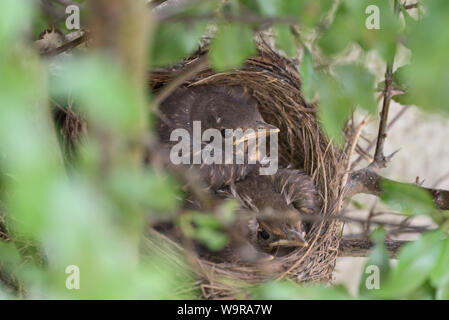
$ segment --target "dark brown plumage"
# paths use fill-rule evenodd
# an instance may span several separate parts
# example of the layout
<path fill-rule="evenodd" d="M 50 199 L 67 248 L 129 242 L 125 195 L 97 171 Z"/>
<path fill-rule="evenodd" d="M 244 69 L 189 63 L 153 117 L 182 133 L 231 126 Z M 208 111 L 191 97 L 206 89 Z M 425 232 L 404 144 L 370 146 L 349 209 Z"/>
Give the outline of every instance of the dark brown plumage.
<path fill-rule="evenodd" d="M 319 211 L 319 199 L 317 191 L 311 178 L 300 170 L 286 169 L 279 169 L 275 175 L 265 176 L 252 173 L 243 180 L 234 183 L 228 188 L 221 191 L 222 195 L 237 198 L 245 209 L 250 210 L 256 213 L 255 218 L 248 220 L 248 239 L 253 246 L 262 251 L 270 253 L 280 247 L 293 246 L 307 246 L 306 235 L 307 226 L 303 221 L 302 215 L 313 215 Z"/>
<path fill-rule="evenodd" d="M 255 248 L 262 252 L 271 253 L 280 247 L 293 246 L 307 246 L 306 235 L 306 228 L 302 220 L 302 215 L 311 215 L 318 211 L 319 203 L 316 189 L 311 178 L 301 171 L 289 169 L 280 169 L 273 175 L 260 175 L 259 170 L 255 170 L 260 164 L 217 164 L 183 165 L 190 170 L 195 170 L 199 172 L 202 180 L 207 184 L 208 188 L 221 197 L 230 198 L 236 198 L 241 202 L 242 208 L 255 212 L 255 217 L 245 222 L 246 238 Z M 208 129 L 218 129 L 221 133 L 225 129 L 278 129 L 264 122 L 258 110 L 257 101 L 239 87 L 202 85 L 200 86 L 179 88 L 160 105 L 161 119 L 158 132 L 161 140 L 167 148 L 173 147 L 179 141 L 170 141 L 170 136 L 174 129 L 184 128 L 193 137 L 193 121 L 201 121 L 201 133 Z M 202 148 L 210 142 L 204 142 Z M 248 149 L 244 151 L 250 153 Z"/>
<path fill-rule="evenodd" d="M 161 142 L 169 149 L 177 143 L 170 140 L 170 136 L 174 129 L 181 128 L 187 130 L 192 138 L 193 128 L 193 121 L 201 121 L 201 133 L 208 129 L 219 129 L 225 139 L 225 129 L 266 129 L 278 129 L 263 120 L 257 108 L 257 102 L 247 93 L 241 87 L 202 85 L 191 87 L 183 87 L 179 88 L 165 100 L 161 103 L 160 110 L 161 114 L 158 131 Z M 201 178 L 212 191 L 244 178 L 248 173 L 257 168 L 258 164 L 237 164 L 232 164 L 189 164 L 188 168 L 199 172 Z M 202 149 L 207 145 L 206 141 L 201 145 Z"/>

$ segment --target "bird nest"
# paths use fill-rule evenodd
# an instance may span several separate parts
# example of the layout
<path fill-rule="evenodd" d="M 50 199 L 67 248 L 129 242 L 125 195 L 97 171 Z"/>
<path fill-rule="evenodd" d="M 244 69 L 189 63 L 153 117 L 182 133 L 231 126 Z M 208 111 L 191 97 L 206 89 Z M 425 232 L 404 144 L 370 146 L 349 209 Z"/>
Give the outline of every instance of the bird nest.
<path fill-rule="evenodd" d="M 322 201 L 320 214 L 307 236 L 309 247 L 300 248 L 282 257 L 277 257 L 268 263 L 260 264 L 250 264 L 242 262 L 215 262 L 188 254 L 193 270 L 202 281 L 198 282 L 204 298 L 229 298 L 244 293 L 244 285 L 257 283 L 271 279 L 289 278 L 299 282 L 327 282 L 332 280 L 332 274 L 338 253 L 340 227 L 337 221 L 329 218 L 337 213 L 341 205 L 341 190 L 343 153 L 336 148 L 323 133 L 316 115 L 317 105 L 306 103 L 301 90 L 301 79 L 294 64 L 265 45 L 259 45 L 258 54 L 248 60 L 241 69 L 216 73 L 206 65 L 190 79 L 183 81 L 182 85 L 192 86 L 209 85 L 241 86 L 257 100 L 260 112 L 265 121 L 279 128 L 279 164 L 305 170 L 313 179 L 319 190 Z M 151 88 L 156 92 L 175 79 L 180 79 L 180 74 L 203 58 L 206 49 L 202 49 L 184 62 L 166 69 L 153 70 L 150 79 Z M 181 255 L 183 249 L 164 235 L 154 232 L 148 243 L 153 248 L 160 248 L 161 243 L 171 242 L 171 247 Z"/>

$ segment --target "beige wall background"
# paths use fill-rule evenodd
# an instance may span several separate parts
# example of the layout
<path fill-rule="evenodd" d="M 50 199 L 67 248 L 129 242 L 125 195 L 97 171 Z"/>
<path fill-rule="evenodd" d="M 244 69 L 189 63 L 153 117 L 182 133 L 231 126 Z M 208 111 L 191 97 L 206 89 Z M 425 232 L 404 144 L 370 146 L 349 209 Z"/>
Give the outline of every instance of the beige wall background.
<path fill-rule="evenodd" d="M 382 171 L 382 175 L 397 180 L 407 182 L 415 182 L 418 175 L 420 181 L 424 180 L 423 186 L 449 189 L 449 118 L 433 114 L 427 114 L 411 105 L 388 133 L 384 150 L 388 154 L 400 148 L 399 152 L 394 157 L 388 167 Z M 356 294 L 366 258 L 338 258 L 334 274 L 336 283 L 345 285 L 352 294 Z M 377 134 L 377 119 L 365 127 L 363 134 L 370 139 L 374 139 Z M 357 195 L 354 199 L 370 207 L 376 197 L 361 195 Z M 404 107 L 393 101 L 391 107 L 390 120 Z M 351 215 L 362 217 L 367 215 L 367 210 L 351 211 Z M 357 226 L 347 225 L 345 229 L 345 234 L 357 232 Z M 429 221 L 420 217 L 413 222 L 417 224 L 430 223 Z M 403 237 L 403 239 L 412 239 L 413 236 Z"/>

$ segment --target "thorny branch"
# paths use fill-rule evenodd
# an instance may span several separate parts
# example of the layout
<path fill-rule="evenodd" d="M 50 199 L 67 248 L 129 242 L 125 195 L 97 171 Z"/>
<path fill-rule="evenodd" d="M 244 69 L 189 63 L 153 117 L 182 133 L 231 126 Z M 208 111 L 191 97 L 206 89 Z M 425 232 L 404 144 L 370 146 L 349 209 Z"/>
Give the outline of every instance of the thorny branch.
<path fill-rule="evenodd" d="M 377 172 L 378 170 L 386 167 L 388 163 L 397 151 L 388 156 L 384 156 L 384 145 L 388 128 L 405 112 L 405 108 L 397 115 L 395 119 L 388 124 L 388 117 L 392 95 L 392 81 L 394 57 L 391 61 L 387 63 L 385 75 L 385 84 L 383 92 L 383 100 L 375 152 L 372 161 L 368 167 L 350 173 L 345 187 L 344 194 L 344 198 L 350 198 L 354 195 L 360 193 L 370 194 L 378 196 L 382 194 L 382 181 L 392 181 L 380 176 Z M 360 243 L 364 240 L 342 240 L 340 254 L 344 256 L 349 255 L 356 256 L 359 254 L 365 256 L 371 246 L 369 243 Z M 441 210 L 449 210 L 449 191 L 445 190 L 426 188 L 421 186 L 421 188 L 427 191 L 432 197 L 437 208 Z M 389 240 L 387 247 L 390 252 L 394 254 L 402 246 L 403 242 L 399 241 Z M 399 6 L 401 5 L 406 9 L 416 8 L 419 4 L 402 5 L 396 0 L 395 3 L 395 12 L 399 13 Z M 361 155 L 352 165 L 353 169 L 364 155 Z M 406 229 L 398 228 L 397 233 L 405 233 Z M 351 248 L 359 247 L 360 250 L 353 251 Z M 370 144 L 365 152 L 369 150 L 373 144 Z"/>
<path fill-rule="evenodd" d="M 379 196 L 382 192 L 381 181 L 393 181 L 383 177 L 378 174 L 373 170 L 368 167 L 351 173 L 347 185 L 346 183 L 345 197 L 349 198 L 356 194 L 361 193 L 369 194 Z M 432 197 L 437 208 L 441 210 L 449 210 L 449 192 L 448 190 L 420 187 L 428 192 Z"/>
<path fill-rule="evenodd" d="M 363 153 L 351 164 L 351 169 L 354 169 L 359 162 L 364 158 L 364 155 L 368 155 L 368 152 L 376 145 L 377 139 L 375 139 L 369 143 L 365 150 L 361 150 L 357 152 L 359 153 Z M 393 126 L 406 112 L 409 109 L 408 106 L 404 106 L 395 116 L 388 124 L 386 128 L 386 132 L 392 128 Z"/>

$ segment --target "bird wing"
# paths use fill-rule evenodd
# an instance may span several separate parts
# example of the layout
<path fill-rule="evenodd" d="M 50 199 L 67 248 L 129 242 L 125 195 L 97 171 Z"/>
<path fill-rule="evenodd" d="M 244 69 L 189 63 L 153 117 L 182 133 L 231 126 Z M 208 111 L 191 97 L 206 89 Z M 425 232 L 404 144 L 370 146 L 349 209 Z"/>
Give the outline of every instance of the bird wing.
<path fill-rule="evenodd" d="M 306 214 L 316 214 L 319 208 L 319 195 L 317 190 L 311 177 L 301 170 L 283 168 L 279 168 L 276 174 L 272 175 L 273 183 L 275 190 L 284 196 L 288 204 L 292 204 L 299 212 Z"/>

